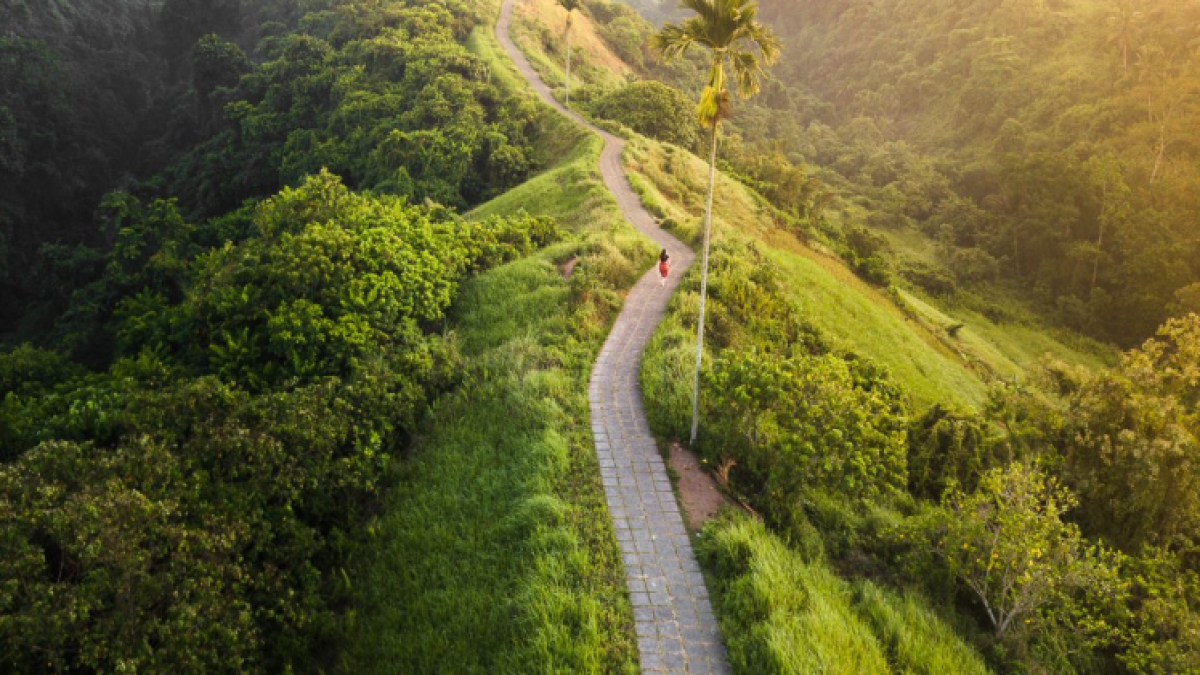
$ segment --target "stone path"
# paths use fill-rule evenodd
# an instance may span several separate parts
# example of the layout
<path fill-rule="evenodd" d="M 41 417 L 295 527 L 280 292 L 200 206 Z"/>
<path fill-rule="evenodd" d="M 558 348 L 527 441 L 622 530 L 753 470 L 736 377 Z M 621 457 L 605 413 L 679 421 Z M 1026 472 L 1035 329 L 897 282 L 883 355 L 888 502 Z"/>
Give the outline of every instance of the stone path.
<path fill-rule="evenodd" d="M 605 142 L 599 163 L 603 179 L 629 223 L 670 252 L 673 273 L 665 289 L 660 287 L 656 268 L 646 273 L 633 288 L 593 368 L 589 390 L 593 433 L 607 500 L 624 561 L 634 613 L 642 670 L 646 673 L 726 674 L 730 670 L 711 604 L 662 459 L 645 419 L 638 377 L 640 361 L 646 345 L 665 312 L 667 302 L 695 255 L 689 248 L 659 228 L 631 188 L 620 161 L 625 141 L 597 128 L 559 104 L 509 36 L 514 0 L 504 0 L 495 34 L 523 77 L 545 102 L 601 136 Z"/>

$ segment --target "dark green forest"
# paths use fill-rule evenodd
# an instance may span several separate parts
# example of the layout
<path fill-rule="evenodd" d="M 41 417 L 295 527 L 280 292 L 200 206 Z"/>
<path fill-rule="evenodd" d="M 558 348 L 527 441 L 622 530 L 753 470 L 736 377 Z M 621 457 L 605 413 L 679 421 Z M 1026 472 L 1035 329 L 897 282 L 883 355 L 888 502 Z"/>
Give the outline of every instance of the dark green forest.
<path fill-rule="evenodd" d="M 941 246 L 950 275 L 966 284 L 1000 282 L 1076 329 L 1130 347 L 1151 334 L 1167 318 L 1198 310 L 1200 273 L 1200 172 L 1200 41 L 1200 6 L 1193 2 L 1143 2 L 1139 0 L 883 2 L 765 0 L 762 15 L 785 38 L 787 56 L 775 70 L 777 85 L 766 93 L 743 134 L 755 144 L 830 170 L 833 183 L 848 182 L 879 228 L 917 227 Z M 907 270 L 914 281 L 929 277 L 927 270 Z"/>
<path fill-rule="evenodd" d="M 550 220 L 519 216 L 467 223 L 455 212 L 510 188 L 535 167 L 528 148 L 535 118 L 528 102 L 503 95 L 490 82 L 489 66 L 462 45 L 482 17 L 471 3 L 184 0 L 120 2 L 5 3 L 0 49 L 0 331 L 11 344 L 0 357 L 0 666 L 3 672 L 291 672 L 321 669 L 342 630 L 351 591 L 346 567 L 366 535 L 360 525 L 378 506 L 391 461 L 402 453 L 432 399 L 458 385 L 461 356 L 443 333 L 445 315 L 464 279 L 557 240 L 560 231 Z"/>

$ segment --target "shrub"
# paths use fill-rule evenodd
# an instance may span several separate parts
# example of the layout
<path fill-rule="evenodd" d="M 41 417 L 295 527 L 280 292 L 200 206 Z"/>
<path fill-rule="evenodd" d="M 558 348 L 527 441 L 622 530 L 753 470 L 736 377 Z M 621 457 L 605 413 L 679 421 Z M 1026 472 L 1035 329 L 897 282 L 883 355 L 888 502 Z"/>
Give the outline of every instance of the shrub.
<path fill-rule="evenodd" d="M 974 492 L 952 491 L 945 498 L 945 513 L 928 537 L 949 570 L 979 601 L 996 635 L 1001 637 L 1021 619 L 1028 623 L 1039 609 L 1051 602 L 1062 590 L 1080 582 L 1085 575 L 1083 544 L 1078 527 L 1061 519 L 1076 503 L 1073 495 L 1054 479 L 1046 476 L 1038 469 L 1020 463 L 986 472 Z"/>
<path fill-rule="evenodd" d="M 908 466 L 909 490 L 916 496 L 938 500 L 948 487 L 957 486 L 973 491 L 981 474 L 996 465 L 988 442 L 986 421 L 978 416 L 959 413 L 936 405 L 913 422 L 908 433 Z"/>
<path fill-rule="evenodd" d="M 844 233 L 847 250 L 845 257 L 849 265 L 865 280 L 874 284 L 885 286 L 889 284 L 891 279 L 891 269 L 885 257 L 891 252 L 887 241 L 881 236 L 859 226 L 849 226 Z"/>
<path fill-rule="evenodd" d="M 592 107 L 593 113 L 599 117 L 616 121 L 644 135 L 691 149 L 695 144 L 699 134 L 694 110 L 695 104 L 682 91 L 656 81 L 637 81 L 616 90 L 597 100 Z"/>
<path fill-rule="evenodd" d="M 711 457 L 717 455 L 733 456 L 751 475 L 764 509 L 797 500 L 806 490 L 825 488 L 856 496 L 870 496 L 902 488 L 905 482 L 905 438 L 907 421 L 896 391 L 867 366 L 850 362 L 833 355 L 784 358 L 743 351 L 718 358 L 707 380 L 704 451 Z"/>
<path fill-rule="evenodd" d="M 935 296 L 949 296 L 956 293 L 957 287 L 954 278 L 941 267 L 919 262 L 905 263 L 900 272 L 903 277 L 925 291 Z"/>

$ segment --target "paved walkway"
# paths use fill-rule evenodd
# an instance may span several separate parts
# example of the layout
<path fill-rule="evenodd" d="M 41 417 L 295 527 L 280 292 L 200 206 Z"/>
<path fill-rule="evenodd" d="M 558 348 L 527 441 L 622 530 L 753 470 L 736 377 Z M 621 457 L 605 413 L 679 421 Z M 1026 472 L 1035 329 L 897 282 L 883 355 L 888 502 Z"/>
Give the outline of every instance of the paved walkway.
<path fill-rule="evenodd" d="M 495 35 L 522 75 L 545 102 L 601 136 L 605 142 L 600 161 L 601 174 L 627 221 L 670 253 L 673 271 L 666 288 L 660 288 L 656 268 L 646 273 L 633 288 L 593 368 L 589 392 L 593 431 L 606 497 L 623 557 L 634 613 L 642 670 L 646 673 L 727 674 L 729 669 L 719 629 L 662 459 L 645 419 L 638 377 L 639 366 L 646 344 L 665 313 L 667 302 L 694 256 L 690 249 L 658 227 L 630 186 L 620 160 L 625 141 L 597 128 L 559 104 L 508 35 L 515 0 L 504 0 Z"/>

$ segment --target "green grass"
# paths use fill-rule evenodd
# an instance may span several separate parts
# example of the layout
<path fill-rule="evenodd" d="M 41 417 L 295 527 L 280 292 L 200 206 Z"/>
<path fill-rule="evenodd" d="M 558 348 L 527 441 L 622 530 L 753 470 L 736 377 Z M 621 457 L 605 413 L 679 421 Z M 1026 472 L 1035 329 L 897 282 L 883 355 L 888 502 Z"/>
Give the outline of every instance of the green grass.
<path fill-rule="evenodd" d="M 857 581 L 854 586 L 855 607 L 885 646 L 894 671 L 914 675 L 987 675 L 989 671 L 980 655 L 960 638 L 953 629 L 928 608 L 924 600 L 912 592 L 899 596 L 868 581 Z"/>
<path fill-rule="evenodd" d="M 728 641 L 730 659 L 735 673 L 750 675 L 864 675 L 898 673 L 917 675 L 982 675 L 989 673 L 978 653 L 964 641 L 915 594 L 900 596 L 863 580 L 850 585 L 819 559 L 807 562 L 758 522 L 731 511 L 707 525 L 696 547 L 712 588 L 717 612 Z"/>
<path fill-rule="evenodd" d="M 839 260 L 825 252 L 805 245 L 776 225 L 772 209 L 761 198 L 734 181 L 720 177 L 714 205 L 714 247 L 731 246 L 738 240 L 754 242 L 784 277 L 785 292 L 800 308 L 801 314 L 838 347 L 868 357 L 885 366 L 920 409 L 938 403 L 953 403 L 962 408 L 980 408 L 987 392 L 984 382 L 969 370 L 964 361 L 919 323 L 911 321 L 888 294 L 863 282 Z M 634 186 L 667 217 L 678 223 L 677 234 L 689 240 L 697 240 L 706 178 L 705 163 L 688 153 L 640 138 L 631 144 L 625 164 L 640 174 Z M 695 315 L 695 308 L 678 301 L 660 331 L 675 331 L 686 316 Z"/>
<path fill-rule="evenodd" d="M 637 673 L 637 652 L 621 560 L 605 502 L 590 430 L 586 381 L 592 364 L 620 304 L 620 295 L 652 261 L 653 248 L 622 219 L 596 168 L 601 142 L 545 108 L 537 120 L 539 157 L 559 159 L 548 171 L 466 215 L 473 219 L 522 211 L 556 217 L 568 233 L 566 240 L 523 260 L 492 270 L 465 284 L 451 314 L 449 336 L 463 356 L 463 386 L 434 405 L 409 458 L 398 463 L 393 488 L 373 530 L 374 546 L 355 576 L 356 602 L 341 671 L 349 673 Z M 471 49 L 492 61 L 502 58 L 490 33 L 475 31 Z M 559 265 L 574 258 L 578 264 L 570 281 L 564 278 Z M 520 95 L 524 83 L 507 79 L 502 85 Z"/>
<path fill-rule="evenodd" d="M 569 672 L 588 673 L 634 672 L 636 656 L 620 558 L 603 500 L 589 429 L 584 379 L 599 336 L 576 330 L 571 321 L 580 309 L 550 259 L 562 250 L 552 250 L 495 270 L 466 285 L 454 321 L 467 365 L 464 388 L 438 403 L 411 458 L 399 465 L 396 484 L 376 531 L 374 552 L 359 583 L 359 608 L 345 672 L 396 673 L 429 672 L 480 673 Z M 573 348 L 563 349 L 564 336 L 575 336 Z M 498 310 L 510 315 L 507 322 L 494 321 Z"/>
<path fill-rule="evenodd" d="M 466 44 L 467 48 L 473 53 L 487 61 L 490 67 L 490 74 L 498 86 L 508 93 L 521 92 L 526 89 L 526 84 L 520 77 L 514 65 L 507 57 L 495 37 L 491 22 L 486 26 L 476 27 L 468 37 Z"/>
<path fill-rule="evenodd" d="M 1037 325 L 1036 319 L 1020 309 L 1005 305 L 1007 311 L 1017 317 L 1013 320 L 999 323 L 979 312 L 964 307 L 938 308 L 928 299 L 908 290 L 901 290 L 901 296 L 915 311 L 920 319 L 931 323 L 944 333 L 944 326 L 961 323 L 965 326 L 951 342 L 970 354 L 978 354 L 1001 375 L 1020 375 L 1037 362 L 1047 356 L 1095 370 L 1115 365 L 1116 349 L 1077 334 L 1069 334 L 1064 328 L 1057 331 Z"/>
<path fill-rule="evenodd" d="M 803 308 L 804 316 L 843 347 L 882 363 L 921 409 L 939 403 L 952 402 L 964 407 L 980 408 L 986 395 L 986 384 L 934 342 L 936 338 L 909 320 L 875 289 L 865 288 L 830 270 L 828 264 L 784 250 L 768 250 L 768 256 L 789 280 L 788 292 Z"/>
<path fill-rule="evenodd" d="M 697 548 L 703 565 L 709 571 L 716 608 L 726 637 L 733 672 L 748 675 L 818 674 L 831 675 L 868 675 L 889 673 L 883 648 L 867 624 L 854 613 L 849 586 L 821 563 L 806 563 L 761 525 L 745 516 L 727 516 L 706 526 Z"/>
<path fill-rule="evenodd" d="M 901 304 L 885 290 L 864 283 L 841 260 L 815 243 L 805 245 L 778 223 L 773 210 L 760 196 L 735 181 L 719 175 L 714 207 L 714 247 L 731 246 L 740 241 L 755 243 L 785 278 L 787 295 L 800 306 L 802 315 L 840 348 L 868 357 L 886 367 L 919 410 L 941 402 L 967 409 L 979 409 L 986 395 L 987 382 L 996 377 L 1022 376 L 1035 361 L 1048 354 L 1065 361 L 1096 368 L 1110 359 L 1104 347 L 1084 340 L 1069 340 L 1030 321 L 998 324 L 971 310 L 938 308 L 931 300 L 900 289 Z M 624 163 L 635 173 L 631 181 L 652 210 L 676 223 L 675 233 L 686 240 L 698 242 L 707 176 L 706 162 L 691 154 L 641 137 L 630 143 Z M 695 315 L 695 307 L 678 305 L 659 331 L 673 331 L 684 317 Z M 967 325 L 955 338 L 945 328 L 959 322 Z"/>
<path fill-rule="evenodd" d="M 616 289 L 627 287 L 650 252 L 631 227 L 614 219 L 615 207 L 585 166 L 594 164 L 596 146 L 589 137 L 564 165 L 471 214 L 475 217 L 517 210 L 569 216 L 570 239 L 527 259 L 493 270 L 466 284 L 452 315 L 453 334 L 466 362 L 465 387 L 437 404 L 411 458 L 400 465 L 395 488 L 378 525 L 373 557 L 365 562 L 346 672 L 395 673 L 428 672 L 479 673 L 635 673 L 636 650 L 621 561 L 604 500 L 589 425 L 585 380 L 619 301 Z M 582 259 L 571 283 L 559 273 L 557 262 L 578 255 Z"/>

